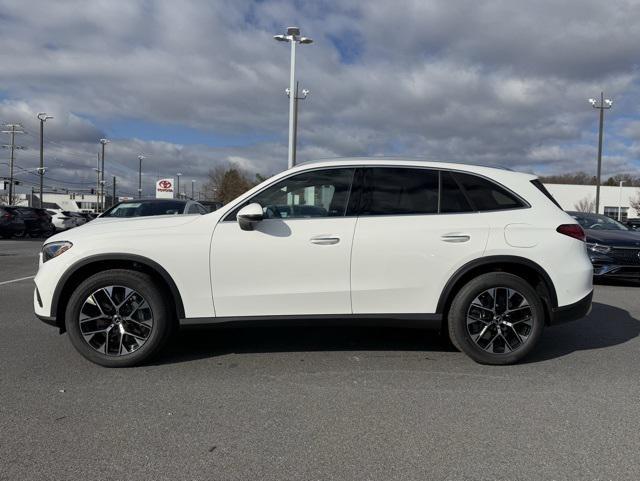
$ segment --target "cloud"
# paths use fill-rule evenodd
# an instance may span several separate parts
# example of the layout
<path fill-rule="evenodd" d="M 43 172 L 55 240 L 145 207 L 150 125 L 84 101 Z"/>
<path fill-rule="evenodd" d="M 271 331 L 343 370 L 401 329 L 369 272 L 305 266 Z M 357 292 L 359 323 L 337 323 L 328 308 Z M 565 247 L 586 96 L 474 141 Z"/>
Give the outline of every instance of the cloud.
<path fill-rule="evenodd" d="M 604 173 L 638 170 L 638 68 L 636 51 L 640 40 L 640 4 L 631 0 L 514 1 L 506 0 L 325 1 L 168 1 L 75 1 L 5 1 L 0 23 L 4 36 L 0 120 L 24 122 L 28 134 L 21 139 L 30 149 L 19 154 L 20 165 L 27 168 L 37 163 L 38 126 L 34 114 L 44 110 L 57 117 L 46 124 L 46 149 L 51 178 L 88 183 L 93 181 L 98 138 L 110 135 L 111 126 L 130 121 L 165 126 L 156 138 L 121 131 L 107 148 L 107 176 L 117 175 L 124 190 L 136 189 L 137 154 L 145 152 L 148 180 L 180 171 L 200 182 L 217 162 L 232 162 L 262 174 L 275 173 L 286 166 L 288 45 L 273 42 L 272 35 L 295 23 L 316 42 L 299 48 L 298 76 L 302 86 L 311 90 L 311 96 L 300 104 L 299 160 L 322 157 L 390 154 L 503 165 L 531 171 L 595 170 L 596 113 L 584 100 L 605 90 L 616 102 L 607 114 Z M 193 143 L 162 133 L 174 126 L 178 132 L 193 129 L 216 138 L 245 139 L 220 146 L 198 140 Z"/>

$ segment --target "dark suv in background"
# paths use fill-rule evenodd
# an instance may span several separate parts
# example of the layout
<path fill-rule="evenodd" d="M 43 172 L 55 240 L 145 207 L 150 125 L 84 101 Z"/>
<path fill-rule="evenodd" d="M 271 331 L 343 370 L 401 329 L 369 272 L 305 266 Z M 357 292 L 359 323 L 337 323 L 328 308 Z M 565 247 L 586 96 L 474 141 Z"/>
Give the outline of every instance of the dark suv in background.
<path fill-rule="evenodd" d="M 599 214 L 576 212 L 568 212 L 581 226 L 584 230 L 586 235 L 587 251 L 594 267 L 594 278 L 608 278 L 626 280 L 640 281 L 640 231 L 636 231 L 609 217 Z"/>
<path fill-rule="evenodd" d="M 0 237 L 5 238 L 10 238 L 14 236 L 19 237 L 24 236 L 25 230 L 25 220 L 16 212 L 14 208 L 4 206 L 0 206 Z"/>
<path fill-rule="evenodd" d="M 45 209 L 33 208 L 34 207 L 12 206 L 11 208 L 19 217 L 23 219 L 25 226 L 22 236 L 28 235 L 32 237 L 47 237 L 54 234 L 55 230 L 51 220 L 51 217 Z M 20 237 L 20 234 L 15 234 L 16 237 Z"/>

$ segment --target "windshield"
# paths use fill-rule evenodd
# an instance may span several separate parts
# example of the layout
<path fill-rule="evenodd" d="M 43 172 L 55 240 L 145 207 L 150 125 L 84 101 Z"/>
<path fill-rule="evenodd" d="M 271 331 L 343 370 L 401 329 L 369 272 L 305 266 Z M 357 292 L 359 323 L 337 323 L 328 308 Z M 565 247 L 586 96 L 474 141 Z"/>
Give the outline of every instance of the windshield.
<path fill-rule="evenodd" d="M 572 217 L 577 220 L 580 225 L 585 229 L 600 230 L 618 230 L 625 231 L 629 230 L 626 226 L 611 218 L 603 215 L 580 213 L 571 213 Z"/>
<path fill-rule="evenodd" d="M 128 202 L 119 204 L 106 211 L 101 217 L 133 217 L 148 216 L 163 215 L 182 214 L 184 210 L 184 203 L 179 201 L 169 200 L 164 201 L 144 202 Z"/>

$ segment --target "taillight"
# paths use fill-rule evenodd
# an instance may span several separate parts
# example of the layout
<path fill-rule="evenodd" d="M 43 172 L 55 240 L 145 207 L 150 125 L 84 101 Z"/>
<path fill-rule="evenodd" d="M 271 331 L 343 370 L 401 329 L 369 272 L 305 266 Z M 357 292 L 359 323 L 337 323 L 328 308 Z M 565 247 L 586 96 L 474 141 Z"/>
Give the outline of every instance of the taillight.
<path fill-rule="evenodd" d="M 8 220 L 11 220 L 12 219 L 12 215 L 8 212 L 6 212 L 1 216 L 4 218 Z"/>
<path fill-rule="evenodd" d="M 564 224 L 557 227 L 556 231 L 560 233 L 584 242 L 586 240 L 586 236 L 584 231 L 580 225 L 576 224 Z"/>

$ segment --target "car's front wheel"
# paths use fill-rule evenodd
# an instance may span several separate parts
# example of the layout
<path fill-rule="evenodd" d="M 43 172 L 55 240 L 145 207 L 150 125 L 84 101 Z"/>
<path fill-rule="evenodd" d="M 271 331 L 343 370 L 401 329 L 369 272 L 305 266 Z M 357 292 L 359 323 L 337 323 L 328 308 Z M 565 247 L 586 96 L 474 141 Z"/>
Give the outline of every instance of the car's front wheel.
<path fill-rule="evenodd" d="M 67 332 L 74 347 L 88 360 L 106 367 L 126 367 L 136 365 L 148 360 L 160 350 L 170 335 L 173 318 L 165 300 L 164 292 L 149 275 L 137 271 L 114 269 L 95 274 L 79 285 L 71 296 L 66 311 L 65 320 Z"/>
<path fill-rule="evenodd" d="M 486 364 L 503 365 L 517 362 L 526 356 L 532 350 L 539 339 L 544 328 L 544 309 L 540 296 L 530 284 L 520 277 L 506 273 L 496 272 L 481 275 L 467 283 L 456 295 L 451 305 L 448 316 L 449 333 L 453 343 L 475 361 Z"/>

